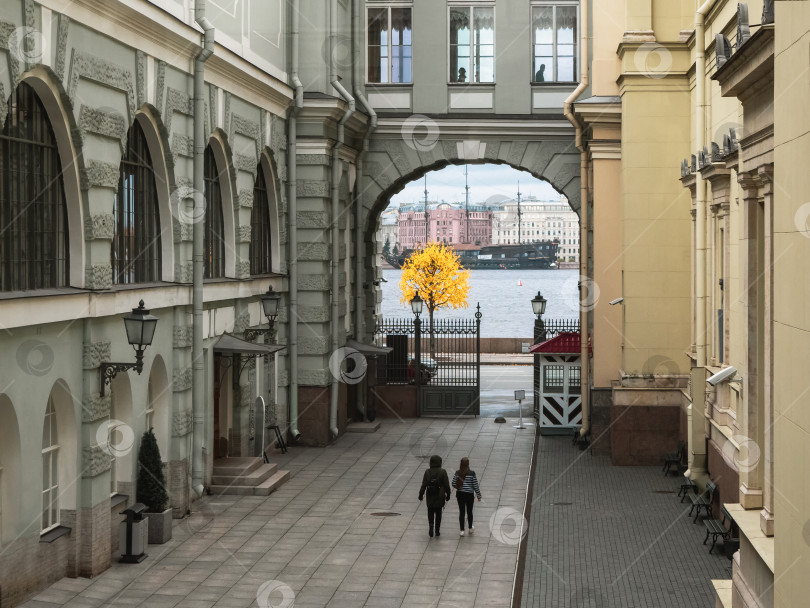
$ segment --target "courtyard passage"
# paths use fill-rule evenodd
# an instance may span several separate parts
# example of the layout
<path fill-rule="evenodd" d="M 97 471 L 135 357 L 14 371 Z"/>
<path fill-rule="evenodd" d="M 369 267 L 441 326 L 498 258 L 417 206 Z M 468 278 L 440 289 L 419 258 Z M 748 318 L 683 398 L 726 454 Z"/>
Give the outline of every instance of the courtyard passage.
<path fill-rule="evenodd" d="M 114 562 L 111 568 L 94 579 L 62 579 L 27 603 L 26 608 L 125 606 L 199 608 L 256 606 L 280 608 L 305 607 L 381 608 L 418 607 L 465 608 L 510 606 L 518 553 L 519 529 L 527 485 L 534 437 L 532 430 L 517 431 L 509 424 L 495 424 L 491 418 L 455 420 L 426 418 L 413 420 L 385 420 L 377 433 L 348 433 L 326 448 L 293 448 L 272 460 L 291 472 L 292 479 L 268 497 L 211 496 L 196 502 L 192 517 L 175 521 L 172 540 L 165 545 L 149 545 L 144 563 L 131 565 Z M 475 504 L 475 535 L 459 538 L 455 497 L 445 508 L 441 537 L 428 538 L 426 508 L 416 497 L 430 454 L 440 454 L 450 475 L 466 455 L 479 478 L 484 501 Z"/>
<path fill-rule="evenodd" d="M 608 456 L 593 456 L 572 446 L 570 436 L 540 436 L 538 446 L 522 592 L 522 607 L 585 608 L 670 608 L 678 606 L 714 608 L 715 600 L 711 579 L 730 579 L 730 562 L 723 554 L 721 541 L 710 555 L 708 544 L 704 546 L 705 526 L 688 515 L 690 505 L 677 497 L 681 478 L 663 476 L 660 467 L 613 467 Z"/>

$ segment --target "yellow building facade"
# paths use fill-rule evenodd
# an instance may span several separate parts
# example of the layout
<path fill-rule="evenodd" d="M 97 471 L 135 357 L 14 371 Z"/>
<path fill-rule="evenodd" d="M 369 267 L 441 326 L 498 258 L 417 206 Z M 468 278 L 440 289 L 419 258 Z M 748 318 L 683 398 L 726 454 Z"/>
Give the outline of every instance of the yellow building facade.
<path fill-rule="evenodd" d="M 740 608 L 806 606 L 810 565 L 810 411 L 805 366 L 810 350 L 810 315 L 804 302 L 810 285 L 803 270 L 810 253 L 810 177 L 804 165 L 810 151 L 808 54 L 810 7 L 806 1 L 761 2 L 630 0 L 592 5 L 590 97 L 573 102 L 573 112 L 581 127 L 584 182 L 589 190 L 583 202 L 590 254 L 588 274 L 603 295 L 586 314 L 592 340 L 591 403 L 596 448 L 603 433 L 615 463 L 643 461 L 645 420 L 659 440 L 674 427 L 687 444 L 688 474 L 703 491 L 709 479 L 718 486 L 713 513 L 719 518 L 722 504 L 739 525 L 739 549 L 734 555 L 732 581 L 715 581 L 717 606 Z"/>

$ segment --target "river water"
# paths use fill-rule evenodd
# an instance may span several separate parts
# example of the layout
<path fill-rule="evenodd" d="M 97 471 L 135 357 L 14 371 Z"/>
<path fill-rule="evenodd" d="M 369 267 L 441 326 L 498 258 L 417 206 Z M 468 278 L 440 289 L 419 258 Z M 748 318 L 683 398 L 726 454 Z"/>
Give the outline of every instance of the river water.
<path fill-rule="evenodd" d="M 569 318 L 578 318 L 580 313 L 578 290 L 579 273 L 576 269 L 556 270 L 470 270 L 469 308 L 464 309 L 439 311 L 436 318 L 470 317 L 475 311 L 476 304 L 480 303 L 482 315 L 481 337 L 499 337 L 526 338 L 532 336 L 535 317 L 532 311 L 531 301 L 539 290 L 548 301 L 544 319 Z M 402 271 L 398 269 L 383 269 L 383 277 L 387 282 L 381 284 L 383 295 L 381 310 L 384 319 L 399 318 L 413 318 L 409 305 L 401 303 L 401 291 L 399 287 Z"/>

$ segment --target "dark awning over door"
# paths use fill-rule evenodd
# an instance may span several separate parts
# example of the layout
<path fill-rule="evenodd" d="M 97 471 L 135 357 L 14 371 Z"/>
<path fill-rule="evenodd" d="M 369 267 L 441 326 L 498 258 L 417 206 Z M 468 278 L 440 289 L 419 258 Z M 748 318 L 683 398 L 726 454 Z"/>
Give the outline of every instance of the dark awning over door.
<path fill-rule="evenodd" d="M 257 344 L 246 341 L 226 333 L 219 338 L 214 347 L 214 351 L 225 354 L 243 354 L 257 356 L 262 356 L 274 353 L 282 350 L 287 347 L 280 345 L 275 345 Z"/>

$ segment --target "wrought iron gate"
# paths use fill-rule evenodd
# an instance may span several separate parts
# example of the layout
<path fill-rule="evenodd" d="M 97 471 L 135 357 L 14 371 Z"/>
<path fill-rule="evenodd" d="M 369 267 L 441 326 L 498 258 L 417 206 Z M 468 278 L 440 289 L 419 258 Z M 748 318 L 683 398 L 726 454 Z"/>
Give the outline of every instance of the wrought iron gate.
<path fill-rule="evenodd" d="M 383 321 L 377 325 L 375 334 L 380 343 L 393 348 L 378 372 L 378 380 L 390 384 L 412 384 L 416 386 L 419 411 L 421 415 L 480 415 L 480 332 L 481 314 L 479 305 L 473 318 L 435 319 L 431 328 L 429 320 L 413 319 L 395 319 Z"/>

